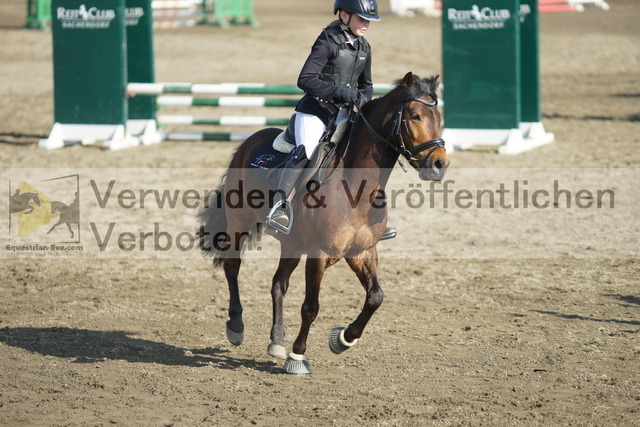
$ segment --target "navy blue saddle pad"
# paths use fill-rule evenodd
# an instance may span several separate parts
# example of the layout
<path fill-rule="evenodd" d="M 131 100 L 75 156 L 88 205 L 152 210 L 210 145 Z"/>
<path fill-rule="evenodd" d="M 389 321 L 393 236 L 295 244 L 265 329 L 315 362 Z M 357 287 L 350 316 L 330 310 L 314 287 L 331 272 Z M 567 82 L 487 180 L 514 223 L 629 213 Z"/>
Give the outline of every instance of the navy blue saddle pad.
<path fill-rule="evenodd" d="M 263 142 L 263 143 L 250 158 L 246 167 L 250 169 L 255 175 L 268 184 L 270 188 L 275 188 L 278 183 L 280 172 L 273 169 L 278 169 L 283 167 L 290 153 L 284 153 L 277 151 L 272 147 L 273 143 L 273 138 L 269 138 Z"/>

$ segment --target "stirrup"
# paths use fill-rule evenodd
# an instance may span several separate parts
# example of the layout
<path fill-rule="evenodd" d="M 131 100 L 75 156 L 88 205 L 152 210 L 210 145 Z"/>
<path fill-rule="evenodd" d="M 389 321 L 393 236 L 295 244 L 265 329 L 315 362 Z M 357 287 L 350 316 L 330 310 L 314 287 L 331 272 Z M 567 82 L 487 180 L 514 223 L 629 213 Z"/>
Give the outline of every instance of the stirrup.
<path fill-rule="evenodd" d="M 382 235 L 380 239 L 380 241 L 392 239 L 396 237 L 397 235 L 397 231 L 395 227 L 391 226 L 387 226 Z"/>
<path fill-rule="evenodd" d="M 291 226 L 293 222 L 293 213 L 290 207 L 290 204 L 282 200 L 280 200 L 274 205 L 268 214 L 266 218 L 265 224 L 267 229 L 271 229 L 282 233 L 288 235 L 291 230 Z M 288 219 L 288 226 L 285 226 L 279 223 L 274 220 L 274 214 L 280 209 L 284 210 L 284 214 Z"/>

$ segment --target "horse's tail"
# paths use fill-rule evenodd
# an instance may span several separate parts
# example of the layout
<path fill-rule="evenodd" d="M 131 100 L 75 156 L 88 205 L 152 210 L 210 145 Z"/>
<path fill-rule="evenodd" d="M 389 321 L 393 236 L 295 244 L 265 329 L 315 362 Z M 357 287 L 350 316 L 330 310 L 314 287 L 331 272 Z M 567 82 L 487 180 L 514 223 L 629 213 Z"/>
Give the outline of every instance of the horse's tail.
<path fill-rule="evenodd" d="M 198 218 L 200 225 L 198 233 L 199 237 L 198 245 L 204 255 L 213 257 L 213 262 L 215 266 L 220 266 L 222 262 L 223 247 L 220 246 L 219 237 L 225 235 L 227 231 L 227 220 L 225 203 L 224 198 L 224 183 L 221 183 L 218 189 L 205 200 L 203 207 L 198 214 Z"/>
<path fill-rule="evenodd" d="M 226 204 L 224 192 L 224 183 L 212 194 L 210 194 L 197 216 L 200 224 L 198 232 L 198 245 L 204 255 L 212 257 L 214 266 L 221 266 L 224 253 L 231 250 L 238 251 L 242 254 L 246 249 L 251 248 L 255 249 L 260 247 L 261 243 L 262 229 L 262 224 L 257 223 L 245 230 L 240 230 L 230 234 L 228 227 Z"/>
<path fill-rule="evenodd" d="M 199 247 L 205 255 L 212 257 L 214 266 L 220 266 L 223 260 L 223 256 L 226 251 L 230 251 L 242 253 L 246 249 L 255 249 L 260 248 L 262 229 L 262 223 L 248 224 L 246 229 L 232 231 L 228 231 L 228 222 L 226 209 L 225 186 L 228 177 L 226 172 L 218 188 L 214 194 L 210 194 L 198 215 L 200 224 L 199 235 Z M 265 138 L 274 138 L 282 130 L 273 128 L 267 128 L 257 132 L 240 144 L 233 155 L 227 171 L 235 169 L 239 170 L 245 168 L 247 161 L 247 155 L 254 152 L 256 146 Z"/>

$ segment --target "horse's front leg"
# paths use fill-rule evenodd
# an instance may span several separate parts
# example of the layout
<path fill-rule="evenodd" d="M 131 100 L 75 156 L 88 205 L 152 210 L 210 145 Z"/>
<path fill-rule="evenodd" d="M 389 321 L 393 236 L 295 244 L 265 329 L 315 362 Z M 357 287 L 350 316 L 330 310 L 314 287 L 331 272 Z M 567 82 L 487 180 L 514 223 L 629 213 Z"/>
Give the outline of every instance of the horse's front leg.
<path fill-rule="evenodd" d="M 55 225 L 51 227 L 51 229 L 46 233 L 49 234 L 59 225 L 62 224 L 62 220 L 59 220 Z"/>
<path fill-rule="evenodd" d="M 330 262 L 326 255 L 309 254 L 306 262 L 305 275 L 305 298 L 302 306 L 301 313 L 302 322 L 299 333 L 293 345 L 293 352 L 290 353 L 285 364 L 285 369 L 287 373 L 298 375 L 304 375 L 310 373 L 310 368 L 305 356 L 308 335 L 311 325 L 315 319 L 319 311 L 319 292 L 322 279 L 325 271 Z"/>
<path fill-rule="evenodd" d="M 347 262 L 351 268 L 356 274 L 366 292 L 366 297 L 364 306 L 357 319 L 346 328 L 337 327 L 332 330 L 329 339 L 329 346 L 333 353 L 339 354 L 353 346 L 362 335 L 364 329 L 374 313 L 382 303 L 384 294 L 378 282 L 377 276 L 378 258 L 376 246 L 353 258 L 347 258 Z"/>
<path fill-rule="evenodd" d="M 286 250 L 283 245 L 282 253 L 277 270 L 273 278 L 271 291 L 273 307 L 273 320 L 270 337 L 271 337 L 271 342 L 268 347 L 268 354 L 275 357 L 286 359 L 287 357 L 284 340 L 285 333 L 283 315 L 283 300 L 289 286 L 289 280 L 291 275 L 300 262 L 301 254 L 291 252 Z"/>

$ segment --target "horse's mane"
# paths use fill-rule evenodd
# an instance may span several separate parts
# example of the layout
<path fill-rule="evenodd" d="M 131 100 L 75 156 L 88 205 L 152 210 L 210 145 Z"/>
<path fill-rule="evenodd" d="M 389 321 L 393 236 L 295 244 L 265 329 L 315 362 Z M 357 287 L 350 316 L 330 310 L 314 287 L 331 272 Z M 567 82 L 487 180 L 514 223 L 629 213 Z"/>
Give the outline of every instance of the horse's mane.
<path fill-rule="evenodd" d="M 427 96 L 430 96 L 436 99 L 436 92 L 437 94 L 439 76 L 432 76 L 423 79 L 414 74 L 414 84 L 408 88 L 403 86 L 403 79 L 400 79 L 395 82 L 396 86 L 395 90 L 400 90 L 400 102 L 406 102 L 416 98 Z"/>
<path fill-rule="evenodd" d="M 437 101 L 437 91 L 439 83 L 439 75 L 432 76 L 423 79 L 413 73 L 413 85 L 407 87 L 404 83 L 404 79 L 400 79 L 394 82 L 395 87 L 384 96 L 373 99 L 365 104 L 362 108 L 363 114 L 369 114 L 370 110 L 374 109 L 380 104 L 388 100 L 393 100 L 394 103 L 405 103 L 417 98 L 430 97 L 433 101 Z M 387 116 L 388 118 L 393 111 L 389 111 Z"/>
<path fill-rule="evenodd" d="M 373 99 L 363 106 L 363 112 L 373 107 L 383 99 L 388 96 L 398 100 L 397 102 L 402 103 L 410 101 L 417 98 L 429 96 L 434 100 L 438 99 L 436 95 L 439 83 L 439 75 L 431 76 L 427 78 L 421 78 L 417 75 L 413 74 L 414 84 L 408 88 L 403 84 L 405 79 L 399 79 L 394 82 L 395 87 L 385 96 Z"/>

